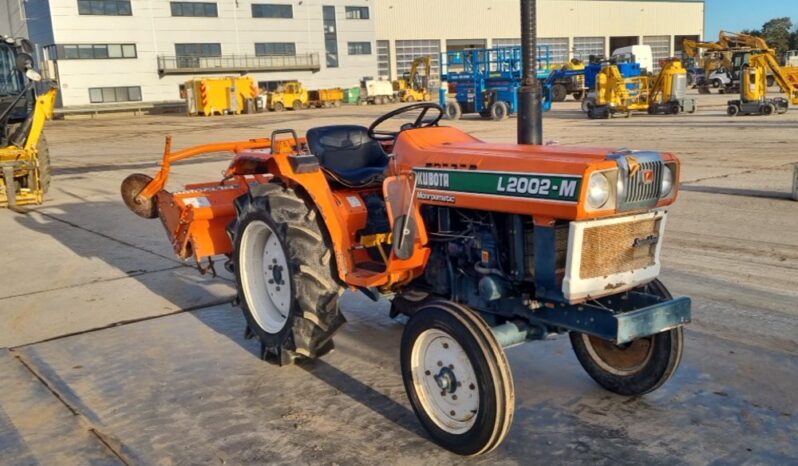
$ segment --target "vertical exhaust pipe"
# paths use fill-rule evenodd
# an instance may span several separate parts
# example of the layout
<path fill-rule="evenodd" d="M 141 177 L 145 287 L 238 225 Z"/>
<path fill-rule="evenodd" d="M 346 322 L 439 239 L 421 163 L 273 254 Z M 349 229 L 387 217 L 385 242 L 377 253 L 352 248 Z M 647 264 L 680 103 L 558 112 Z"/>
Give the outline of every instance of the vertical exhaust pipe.
<path fill-rule="evenodd" d="M 517 143 L 522 144 L 529 144 L 542 145 L 542 117 L 541 88 L 536 76 L 537 59 L 536 0 L 521 0 L 521 37 L 523 77 L 522 85 L 519 89 L 518 94 Z"/>

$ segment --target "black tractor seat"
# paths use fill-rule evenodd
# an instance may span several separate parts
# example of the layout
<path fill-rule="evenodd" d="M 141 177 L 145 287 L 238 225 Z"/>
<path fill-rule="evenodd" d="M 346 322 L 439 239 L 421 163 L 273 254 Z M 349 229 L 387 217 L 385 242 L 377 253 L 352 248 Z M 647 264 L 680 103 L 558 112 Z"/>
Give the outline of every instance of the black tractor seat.
<path fill-rule="evenodd" d="M 379 142 L 368 137 L 366 127 L 355 125 L 331 125 L 313 128 L 307 131 L 306 138 L 310 152 L 317 157 L 321 166 L 330 179 L 344 186 L 358 188 L 372 186 L 381 184 L 384 178 L 384 172 L 388 164 L 389 159 Z"/>

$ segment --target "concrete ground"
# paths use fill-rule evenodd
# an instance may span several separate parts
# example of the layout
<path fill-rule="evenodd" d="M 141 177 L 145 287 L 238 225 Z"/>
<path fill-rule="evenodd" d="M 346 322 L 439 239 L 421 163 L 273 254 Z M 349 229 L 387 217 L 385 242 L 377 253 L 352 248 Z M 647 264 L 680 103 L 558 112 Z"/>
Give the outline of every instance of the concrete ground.
<path fill-rule="evenodd" d="M 337 351 L 321 360 L 282 369 L 259 361 L 253 341 L 243 340 L 243 317 L 229 302 L 234 290 L 228 275 L 211 279 L 174 258 L 160 222 L 140 219 L 124 208 L 119 196 L 119 182 L 131 172 L 153 173 L 163 149 L 163 136 L 173 134 L 175 148 L 208 142 L 268 136 L 272 130 L 340 123 L 365 124 L 395 106 L 361 107 L 193 119 L 178 115 L 49 122 L 46 132 L 56 173 L 46 204 L 22 212 L 0 211 L 0 237 L 5 238 L 7 265 L 0 291 L 0 464 L 372 464 L 379 460 L 391 464 L 528 464 L 532 462 L 621 464 L 798 464 L 798 269 L 798 202 L 789 200 L 793 164 L 798 163 L 798 112 L 768 117 L 726 117 L 725 96 L 698 96 L 699 113 L 674 117 L 635 115 L 631 119 L 587 120 L 574 102 L 559 103 L 544 117 L 544 138 L 558 143 L 672 151 L 683 161 L 682 192 L 669 217 L 663 253 L 663 280 L 675 294 L 693 297 L 694 321 L 687 327 L 685 356 L 676 377 L 654 394 L 628 400 L 600 390 L 581 369 L 564 337 L 509 349 L 517 395 L 517 412 L 509 437 L 493 455 L 469 461 L 445 452 L 427 440 L 407 402 L 398 368 L 398 345 L 403 323 L 388 319 L 386 303 L 375 305 L 357 295 L 345 295 L 344 311 L 350 323 L 336 336 Z M 494 122 L 469 117 L 450 123 L 488 141 L 514 141 L 516 119 Z M 173 184 L 218 179 L 228 157 L 214 156 L 174 168 Z"/>

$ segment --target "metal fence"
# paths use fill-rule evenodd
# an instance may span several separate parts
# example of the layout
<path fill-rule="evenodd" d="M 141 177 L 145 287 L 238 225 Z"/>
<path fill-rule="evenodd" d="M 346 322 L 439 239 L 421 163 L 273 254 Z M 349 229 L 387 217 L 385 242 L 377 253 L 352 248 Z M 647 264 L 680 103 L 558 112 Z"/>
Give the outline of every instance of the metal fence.
<path fill-rule="evenodd" d="M 180 56 L 158 56 L 158 69 L 160 74 L 171 74 L 213 72 L 272 71 L 296 71 L 303 70 L 318 71 L 320 68 L 319 53 L 308 53 L 291 56 L 264 56 L 242 55 L 226 55 L 214 57 Z"/>

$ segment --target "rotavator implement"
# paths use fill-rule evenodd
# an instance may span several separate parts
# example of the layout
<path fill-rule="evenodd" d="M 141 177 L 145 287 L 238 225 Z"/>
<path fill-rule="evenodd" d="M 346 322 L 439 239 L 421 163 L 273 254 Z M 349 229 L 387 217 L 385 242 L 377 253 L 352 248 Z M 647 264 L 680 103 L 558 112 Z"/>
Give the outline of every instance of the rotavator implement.
<path fill-rule="evenodd" d="M 344 288 L 358 290 L 376 301 L 381 297 L 392 300 L 391 316 L 408 315 L 400 350 L 402 376 L 411 405 L 434 442 L 461 455 L 478 455 L 495 449 L 509 432 L 514 410 L 514 384 L 503 347 L 567 332 L 578 360 L 590 376 L 605 389 L 628 397 L 658 389 L 677 370 L 683 350 L 683 325 L 690 321 L 690 299 L 673 297 L 657 279 L 667 214 L 665 208 L 677 199 L 680 161 L 671 153 L 483 142 L 457 129 L 438 125 L 443 110 L 435 103 L 417 103 L 388 112 L 368 126 L 335 125 L 312 128 L 301 138 L 292 130 L 277 130 L 268 138 L 199 146 L 172 153 L 168 139 L 161 169 L 154 178 L 141 174 L 130 175 L 122 184 L 123 201 L 139 216 L 161 219 L 178 257 L 208 264 L 213 256 L 225 256 L 225 267 L 235 275 L 239 303 L 247 322 L 246 335 L 260 339 L 263 357 L 282 364 L 323 355 L 333 347 L 332 335 L 345 321 L 337 303 Z M 222 180 L 192 184 L 174 193 L 165 189 L 173 162 L 224 150 L 235 154 Z M 393 132 L 385 124 L 413 113 L 415 117 Z"/>

